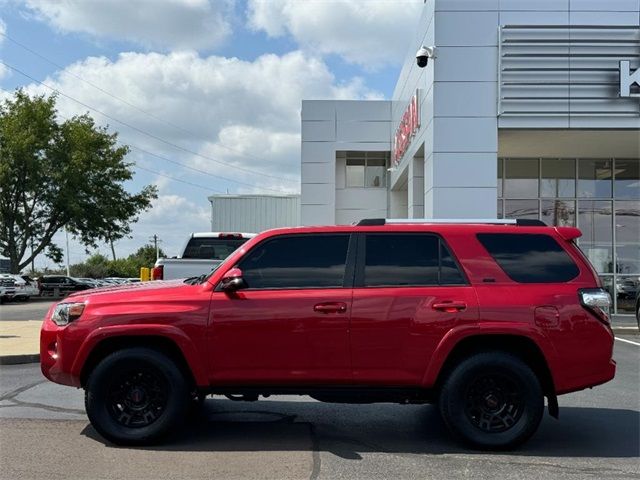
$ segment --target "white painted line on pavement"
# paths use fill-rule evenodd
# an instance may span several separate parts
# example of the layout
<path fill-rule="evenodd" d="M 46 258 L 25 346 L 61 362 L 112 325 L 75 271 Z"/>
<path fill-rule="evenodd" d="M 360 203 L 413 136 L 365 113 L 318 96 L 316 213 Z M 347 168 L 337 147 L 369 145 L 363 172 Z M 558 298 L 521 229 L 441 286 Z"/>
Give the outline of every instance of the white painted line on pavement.
<path fill-rule="evenodd" d="M 640 343 L 617 337 L 614 338 L 619 341 L 631 344 L 638 346 L 640 346 Z"/>

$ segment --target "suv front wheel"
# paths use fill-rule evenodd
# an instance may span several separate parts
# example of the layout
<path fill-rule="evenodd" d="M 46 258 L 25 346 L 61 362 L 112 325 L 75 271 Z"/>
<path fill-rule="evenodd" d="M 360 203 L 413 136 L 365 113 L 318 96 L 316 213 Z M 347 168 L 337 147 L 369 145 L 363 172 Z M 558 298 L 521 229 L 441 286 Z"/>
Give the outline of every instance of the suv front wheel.
<path fill-rule="evenodd" d="M 99 363 L 89 377 L 85 393 L 85 407 L 91 424 L 102 436 L 116 444 L 125 445 L 139 445 L 152 443 L 160 439 L 181 424 L 189 403 L 189 389 L 183 374 L 174 362 L 158 351 L 146 348 L 130 348 L 112 353 Z"/>
<path fill-rule="evenodd" d="M 473 447 L 485 449 L 509 449 L 523 443 L 536 431 L 542 418 L 544 407 L 544 399 L 540 382 L 530 367 L 517 357 L 503 352 L 488 352 L 477 354 L 462 360 L 451 372 L 445 381 L 440 392 L 439 407 L 445 423 L 454 436 Z"/>

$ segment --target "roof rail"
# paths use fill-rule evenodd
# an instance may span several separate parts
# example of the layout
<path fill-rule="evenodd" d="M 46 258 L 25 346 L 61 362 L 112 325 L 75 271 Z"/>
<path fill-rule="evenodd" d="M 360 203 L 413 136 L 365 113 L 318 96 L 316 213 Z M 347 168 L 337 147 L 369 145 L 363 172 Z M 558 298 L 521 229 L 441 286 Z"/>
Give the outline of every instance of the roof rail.
<path fill-rule="evenodd" d="M 531 219 L 392 219 L 371 218 L 367 219 L 363 219 L 356 223 L 357 226 L 380 226 L 388 224 L 420 224 L 424 223 L 429 224 L 491 224 L 505 225 L 528 226 L 547 226 L 543 221 Z"/>

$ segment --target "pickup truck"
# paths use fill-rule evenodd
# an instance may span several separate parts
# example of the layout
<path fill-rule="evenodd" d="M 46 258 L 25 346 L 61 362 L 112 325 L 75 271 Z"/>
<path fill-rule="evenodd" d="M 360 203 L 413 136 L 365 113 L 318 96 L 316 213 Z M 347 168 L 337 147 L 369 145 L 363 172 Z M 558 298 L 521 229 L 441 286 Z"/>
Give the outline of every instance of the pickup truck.
<path fill-rule="evenodd" d="M 257 234 L 250 233 L 204 232 L 202 233 L 192 233 L 185 245 L 180 256 L 172 258 L 164 258 L 158 259 L 151 273 L 152 280 L 168 280 L 195 277 L 208 273 L 241 245 Z"/>

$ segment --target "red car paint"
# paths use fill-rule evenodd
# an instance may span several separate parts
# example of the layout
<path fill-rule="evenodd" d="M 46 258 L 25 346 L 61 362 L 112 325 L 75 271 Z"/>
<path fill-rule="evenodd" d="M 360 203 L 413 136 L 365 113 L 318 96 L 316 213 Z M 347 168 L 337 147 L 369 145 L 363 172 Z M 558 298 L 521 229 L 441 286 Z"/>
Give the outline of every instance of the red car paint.
<path fill-rule="evenodd" d="M 58 326 L 50 319 L 54 306 L 45 317 L 41 333 L 41 365 L 44 376 L 57 383 L 82 387 L 88 358 L 101 342 L 121 337 L 144 345 L 147 337 L 162 337 L 179 347 L 198 388 L 275 385 L 288 387 L 337 386 L 434 387 L 449 355 L 460 342 L 471 337 L 506 335 L 532 340 L 542 354 L 550 372 L 555 393 L 562 394 L 607 382 L 614 377 L 613 338 L 611 327 L 579 304 L 577 290 L 600 286 L 591 266 L 571 241 L 579 235 L 578 229 L 526 226 L 471 224 L 405 224 L 401 225 L 308 227 L 272 230 L 256 236 L 237 250 L 202 284 L 190 285 L 179 281 L 147 283 L 85 291 L 71 295 L 62 302 L 85 302 L 83 316 L 65 326 Z M 259 243 L 276 236 L 342 232 L 350 233 L 387 232 L 430 232 L 443 238 L 469 283 L 462 286 L 246 290 L 231 293 L 215 290 L 225 274 Z M 569 282 L 548 284 L 524 284 L 515 282 L 504 272 L 475 236 L 480 233 L 527 233 L 552 235 L 579 268 L 579 274 Z"/>

